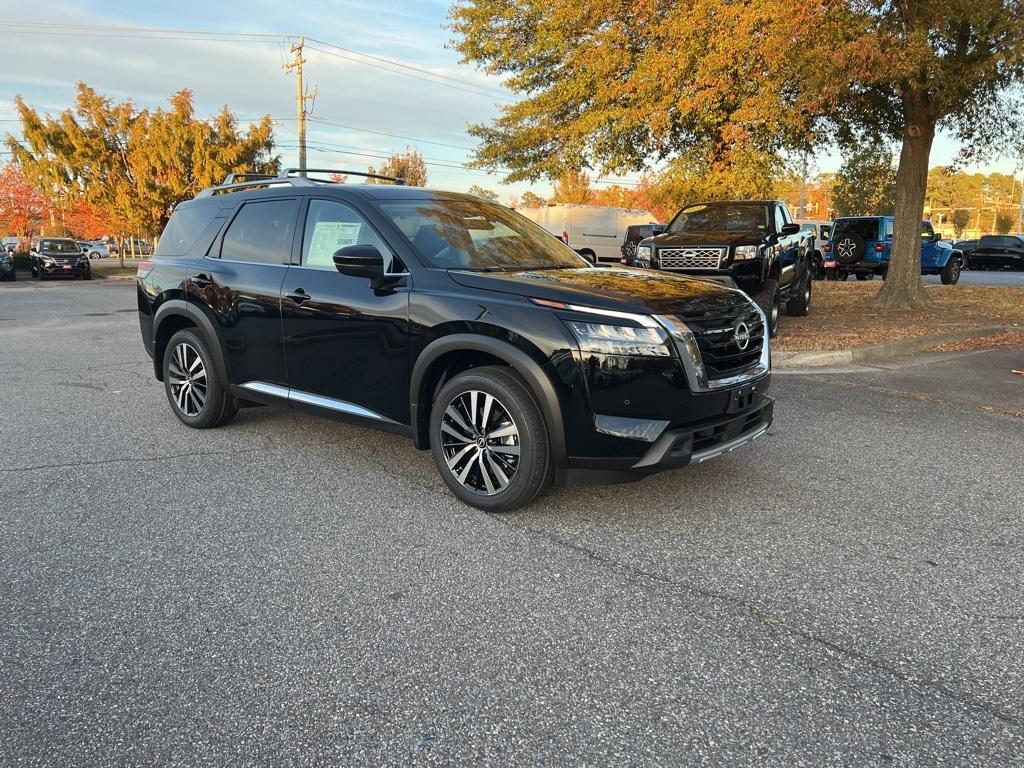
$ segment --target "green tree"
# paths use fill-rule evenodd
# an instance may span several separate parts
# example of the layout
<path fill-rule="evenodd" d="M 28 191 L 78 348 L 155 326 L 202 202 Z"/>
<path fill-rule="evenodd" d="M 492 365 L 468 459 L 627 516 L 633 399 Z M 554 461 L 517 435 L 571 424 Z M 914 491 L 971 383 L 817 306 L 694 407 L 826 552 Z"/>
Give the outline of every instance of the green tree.
<path fill-rule="evenodd" d="M 896 173 L 892 151 L 881 144 L 871 143 L 852 151 L 845 157 L 837 175 L 837 180 L 833 190 L 833 205 L 838 216 L 869 215 L 890 215 L 894 213 L 896 189 Z"/>
<path fill-rule="evenodd" d="M 15 101 L 21 123 L 22 141 L 8 135 L 6 142 L 26 176 L 64 213 L 84 203 L 131 232 L 153 235 L 160 231 L 177 203 L 193 196 L 204 187 L 220 183 L 229 172 L 276 172 L 279 158 L 272 156 L 273 138 L 269 115 L 241 132 L 234 117 L 226 105 L 212 121 L 195 118 L 191 92 L 185 89 L 171 96 L 168 109 L 138 110 L 131 101 L 117 103 L 79 82 L 75 106 L 54 117 L 41 115 L 17 96 Z"/>
<path fill-rule="evenodd" d="M 530 190 L 526 190 L 520 197 L 520 206 L 526 208 L 540 208 L 547 204 L 547 201 Z"/>
<path fill-rule="evenodd" d="M 492 202 L 496 203 L 500 202 L 500 196 L 494 191 L 475 185 L 471 185 L 467 191 L 468 193 Z"/>
<path fill-rule="evenodd" d="M 889 275 L 876 300 L 881 308 L 904 309 L 928 304 L 919 276 L 920 221 L 923 213 L 930 150 L 937 127 L 956 135 L 967 157 L 977 156 L 1016 134 L 1017 111 L 1006 104 L 1007 95 L 1024 73 L 1024 0 L 797 0 L 793 2 L 698 0 L 692 2 L 599 0 L 582 4 L 574 0 L 459 0 L 451 11 L 456 46 L 465 59 L 504 79 L 507 86 L 525 97 L 505 107 L 495 122 L 469 129 L 482 141 L 475 160 L 486 167 L 501 165 L 511 169 L 509 179 L 553 178 L 589 167 L 606 174 L 638 169 L 700 147 L 719 165 L 738 147 L 773 155 L 785 150 L 801 152 L 837 138 L 848 145 L 865 136 L 895 142 L 900 148 L 895 207 L 897 220 Z"/>
<path fill-rule="evenodd" d="M 963 233 L 969 225 L 970 221 L 970 211 L 962 208 L 953 209 L 951 216 L 951 222 L 953 226 L 956 237 L 961 237 Z"/>
<path fill-rule="evenodd" d="M 404 153 L 392 154 L 379 169 L 369 168 L 369 173 L 403 179 L 406 185 L 412 186 L 423 187 L 427 186 L 427 170 L 422 155 L 417 151 L 408 147 Z M 390 183 L 370 178 L 367 183 Z"/>
<path fill-rule="evenodd" d="M 554 186 L 553 196 L 548 200 L 549 204 L 589 204 L 593 202 L 594 193 L 590 185 L 590 180 L 588 174 L 568 171 L 560 176 Z"/>
<path fill-rule="evenodd" d="M 997 234 L 1006 234 L 1010 232 L 1014 225 L 1015 221 L 1015 216 L 1006 211 L 998 211 L 995 218 L 995 230 Z"/>

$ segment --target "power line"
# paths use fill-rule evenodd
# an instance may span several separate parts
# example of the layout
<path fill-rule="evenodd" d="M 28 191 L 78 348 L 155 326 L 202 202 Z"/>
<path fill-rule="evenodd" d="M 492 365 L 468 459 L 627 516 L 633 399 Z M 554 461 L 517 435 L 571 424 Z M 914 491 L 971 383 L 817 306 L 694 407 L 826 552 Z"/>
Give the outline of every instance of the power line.
<path fill-rule="evenodd" d="M 318 117 L 310 117 L 311 121 L 318 123 L 369 134 L 381 135 L 396 138 L 427 144 L 469 151 L 474 151 L 475 148 L 463 145 L 457 145 L 438 141 L 373 129 L 349 125 Z"/>
<path fill-rule="evenodd" d="M 295 41 L 299 35 L 249 32 L 229 32 L 167 28 L 77 24 L 50 22 L 0 21 L 0 29 L 26 34 L 53 35 L 87 37 L 110 37 L 140 39 L 156 39 L 179 40 L 189 42 L 211 41 L 218 42 L 268 42 Z M 335 50 L 325 50 L 312 46 L 308 47 L 319 52 L 386 71 L 436 83 L 468 92 L 512 102 L 508 96 L 515 97 L 511 91 L 484 85 L 460 78 L 435 72 L 393 59 L 363 52 L 318 39 L 307 38 L 307 40 Z"/>

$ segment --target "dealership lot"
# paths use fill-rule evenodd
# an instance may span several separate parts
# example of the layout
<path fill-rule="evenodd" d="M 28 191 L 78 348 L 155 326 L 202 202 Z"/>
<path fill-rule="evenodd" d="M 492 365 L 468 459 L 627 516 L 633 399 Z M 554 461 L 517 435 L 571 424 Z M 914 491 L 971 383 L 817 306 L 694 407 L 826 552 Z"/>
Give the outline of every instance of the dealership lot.
<path fill-rule="evenodd" d="M 775 375 L 776 422 L 766 438 L 727 458 L 630 485 L 558 490 L 525 512 L 493 517 L 462 506 L 448 492 L 429 457 L 402 438 L 270 408 L 247 410 L 221 431 L 189 432 L 173 417 L 140 342 L 132 283 L 0 284 L 0 532 L 0 762 L 65 765 L 274 763 L 437 764 L 450 762 L 614 764 L 716 763 L 797 765 L 1012 764 L 1024 751 L 1024 379 L 1024 349 L 1007 349 L 871 369 Z"/>

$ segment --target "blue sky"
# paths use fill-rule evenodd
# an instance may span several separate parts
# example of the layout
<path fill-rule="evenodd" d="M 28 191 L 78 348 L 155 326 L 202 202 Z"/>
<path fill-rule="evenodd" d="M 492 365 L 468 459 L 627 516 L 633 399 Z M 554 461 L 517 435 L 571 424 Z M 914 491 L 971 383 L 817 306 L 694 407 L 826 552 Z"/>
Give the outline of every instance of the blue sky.
<path fill-rule="evenodd" d="M 544 196 L 551 188 L 546 184 L 501 186 L 499 177 L 461 167 L 475 141 L 466 134 L 466 124 L 496 117 L 502 96 L 501 82 L 460 63 L 458 53 L 446 48 L 448 0 L 305 0 L 301 3 L 176 0 L 173 4 L 136 2 L 35 2 L 0 0 L 0 28 L 4 29 L 5 64 L 0 69 L 0 132 L 17 131 L 10 102 L 17 93 L 39 109 L 57 111 L 72 103 L 75 82 L 81 80 L 116 99 L 131 98 L 140 106 L 157 107 L 173 92 L 185 86 L 194 92 L 198 115 L 209 116 L 226 102 L 239 117 L 250 118 L 267 113 L 279 120 L 274 129 L 285 165 L 295 163 L 295 80 L 282 71 L 286 35 L 305 35 L 355 51 L 385 57 L 463 81 L 444 85 L 411 71 L 401 74 L 347 58 L 345 52 L 329 48 L 307 51 L 306 79 L 319 90 L 309 128 L 309 163 L 362 170 L 380 161 L 369 156 L 416 146 L 432 165 L 428 169 L 431 185 L 458 190 L 477 184 L 497 190 L 503 199 L 530 188 Z M 152 39 L 143 35 L 113 37 L 101 31 L 66 30 L 71 34 L 55 35 L 52 28 L 3 27 L 13 22 L 140 27 L 218 32 L 253 32 L 279 36 L 242 41 L 199 39 Z M 956 143 L 942 135 L 933 150 L 932 164 L 950 163 L 959 151 Z M 839 159 L 825 154 L 816 159 L 816 170 L 834 170 Z M 996 160 L 984 168 L 1012 172 L 1013 162 Z"/>

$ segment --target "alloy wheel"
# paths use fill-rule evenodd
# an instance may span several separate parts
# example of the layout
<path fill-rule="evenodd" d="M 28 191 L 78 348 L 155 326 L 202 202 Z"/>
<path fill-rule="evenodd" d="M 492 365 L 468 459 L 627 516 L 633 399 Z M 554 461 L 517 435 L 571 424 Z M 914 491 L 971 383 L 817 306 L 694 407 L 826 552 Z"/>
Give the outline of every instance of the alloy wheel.
<path fill-rule="evenodd" d="M 441 418 L 440 435 L 442 449 L 446 463 L 456 480 L 468 490 L 481 495 L 492 496 L 506 490 L 517 474 L 520 458 L 520 441 L 519 430 L 509 411 L 494 395 L 478 390 L 470 390 L 459 394 L 446 407 Z"/>
<path fill-rule="evenodd" d="M 176 406 L 186 417 L 196 417 L 202 412 L 207 396 L 207 372 L 199 352 L 190 344 L 182 342 L 175 347 L 168 365 L 170 390 Z"/>

